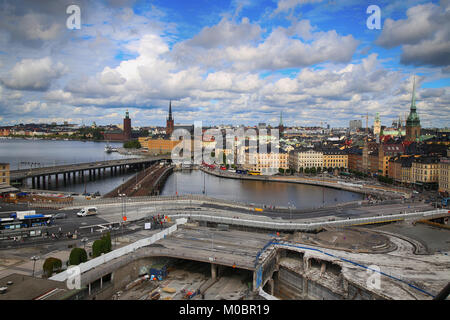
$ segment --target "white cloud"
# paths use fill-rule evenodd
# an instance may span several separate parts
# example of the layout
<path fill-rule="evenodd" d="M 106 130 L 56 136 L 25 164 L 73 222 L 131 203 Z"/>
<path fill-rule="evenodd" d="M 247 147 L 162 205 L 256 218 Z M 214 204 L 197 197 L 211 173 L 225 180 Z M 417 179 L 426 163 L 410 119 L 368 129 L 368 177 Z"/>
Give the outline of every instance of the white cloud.
<path fill-rule="evenodd" d="M 60 77 L 69 70 L 60 62 L 54 64 L 49 56 L 41 59 L 24 59 L 17 63 L 10 71 L 7 77 L 3 77 L 1 81 L 4 86 L 10 89 L 21 90 L 46 91 L 51 85 L 52 81 Z"/>
<path fill-rule="evenodd" d="M 450 64 L 450 2 L 441 2 L 440 6 L 430 3 L 422 5 L 418 5 L 408 9 L 406 13 L 408 19 L 393 20 L 389 18 L 385 20 L 382 33 L 376 41 L 377 44 L 386 48 L 392 48 L 398 46 L 402 46 L 401 62 L 404 64 L 440 66 L 446 66 Z"/>

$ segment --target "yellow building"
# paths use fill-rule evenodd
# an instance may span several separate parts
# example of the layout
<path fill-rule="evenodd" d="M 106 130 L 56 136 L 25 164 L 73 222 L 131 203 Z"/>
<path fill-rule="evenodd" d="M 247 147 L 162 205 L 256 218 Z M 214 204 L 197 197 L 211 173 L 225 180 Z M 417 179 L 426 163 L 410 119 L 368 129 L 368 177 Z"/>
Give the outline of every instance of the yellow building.
<path fill-rule="evenodd" d="M 420 185 L 424 185 L 429 184 L 438 183 L 439 179 L 439 162 L 437 158 L 421 157 L 414 160 L 412 164 L 411 171 L 412 182 Z"/>
<path fill-rule="evenodd" d="M 10 164 L 8 163 L 0 163 L 0 184 L 3 184 L 10 185 Z"/>
<path fill-rule="evenodd" d="M 244 169 L 252 171 L 262 172 L 262 173 L 271 171 L 269 169 L 274 169 L 277 173 L 280 168 L 285 170 L 289 169 L 289 157 L 288 153 L 284 152 L 274 153 L 256 153 L 252 154 L 247 152 L 245 156 L 245 163 L 243 166 Z"/>
<path fill-rule="evenodd" d="M 149 153 L 166 154 L 171 153 L 173 148 L 181 142 L 176 140 L 160 139 L 153 139 L 146 137 L 141 137 L 137 139 L 141 145 L 142 148 L 147 148 Z"/>
<path fill-rule="evenodd" d="M 348 167 L 348 154 L 340 150 L 324 150 L 323 153 L 323 163 L 322 167 L 327 168 L 343 168 L 347 169 Z"/>
<path fill-rule="evenodd" d="M 439 163 L 439 192 L 449 194 L 450 192 L 450 187 L 449 189 L 450 181 L 450 159 L 448 158 L 442 158 Z"/>

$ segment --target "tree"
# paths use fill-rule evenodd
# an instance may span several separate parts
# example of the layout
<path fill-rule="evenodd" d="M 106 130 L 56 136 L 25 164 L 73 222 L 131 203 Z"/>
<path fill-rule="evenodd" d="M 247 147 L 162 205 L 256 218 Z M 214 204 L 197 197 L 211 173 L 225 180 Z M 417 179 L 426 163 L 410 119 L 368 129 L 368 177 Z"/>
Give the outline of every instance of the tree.
<path fill-rule="evenodd" d="M 103 253 L 107 253 L 111 251 L 112 247 L 111 238 L 109 231 L 106 235 L 102 236 L 102 238 L 98 240 L 95 240 L 92 246 L 93 256 L 94 258 L 99 256 Z"/>
<path fill-rule="evenodd" d="M 62 261 L 59 259 L 52 257 L 50 257 L 46 259 L 43 265 L 43 270 L 44 274 L 47 278 L 52 276 L 53 272 L 57 273 L 61 271 L 62 265 Z"/>
<path fill-rule="evenodd" d="M 132 140 L 125 142 L 123 145 L 124 148 L 138 149 L 141 148 L 141 145 L 139 141 L 137 140 Z"/>
<path fill-rule="evenodd" d="M 94 258 L 95 258 L 101 255 L 105 251 L 104 246 L 104 241 L 101 239 L 97 239 L 99 240 L 95 240 L 92 246 L 92 253 Z"/>
<path fill-rule="evenodd" d="M 310 169 L 311 168 L 307 167 L 304 169 L 304 173 L 309 174 L 310 173 Z"/>
<path fill-rule="evenodd" d="M 283 168 L 279 168 L 279 173 L 284 174 L 285 172 Z"/>
<path fill-rule="evenodd" d="M 226 156 L 224 151 L 222 154 L 223 165 L 224 164 L 225 165 L 227 161 Z"/>
<path fill-rule="evenodd" d="M 303 173 L 304 172 L 304 168 L 302 167 L 299 168 L 299 173 Z"/>
<path fill-rule="evenodd" d="M 316 174 L 316 168 L 314 167 L 313 166 L 310 170 L 310 171 L 312 174 Z"/>
<path fill-rule="evenodd" d="M 317 167 L 317 173 L 321 173 L 322 169 L 321 167 Z"/>
<path fill-rule="evenodd" d="M 85 250 L 81 248 L 73 248 L 71 251 L 69 259 L 69 264 L 72 265 L 79 265 L 79 264 L 87 261 L 87 254 Z"/>

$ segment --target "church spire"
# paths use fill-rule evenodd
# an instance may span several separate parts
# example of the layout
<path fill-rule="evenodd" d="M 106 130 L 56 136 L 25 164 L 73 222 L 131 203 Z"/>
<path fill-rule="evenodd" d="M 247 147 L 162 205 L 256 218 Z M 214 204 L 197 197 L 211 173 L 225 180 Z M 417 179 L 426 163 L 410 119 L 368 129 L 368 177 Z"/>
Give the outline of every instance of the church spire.
<path fill-rule="evenodd" d="M 171 101 L 170 99 L 169 110 L 169 116 L 168 120 L 172 120 L 172 110 L 171 105 Z"/>
<path fill-rule="evenodd" d="M 412 95 L 411 106 L 411 110 L 414 109 L 414 110 L 416 109 L 415 100 L 415 77 L 414 75 L 413 82 L 413 90 Z"/>

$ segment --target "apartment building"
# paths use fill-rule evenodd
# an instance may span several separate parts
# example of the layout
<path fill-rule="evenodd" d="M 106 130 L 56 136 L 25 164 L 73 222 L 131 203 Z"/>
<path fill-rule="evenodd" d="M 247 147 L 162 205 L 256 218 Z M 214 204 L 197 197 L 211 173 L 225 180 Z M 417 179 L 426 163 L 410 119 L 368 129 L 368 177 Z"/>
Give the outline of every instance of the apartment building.
<path fill-rule="evenodd" d="M 439 159 L 435 157 L 422 157 L 414 159 L 412 163 L 411 172 L 412 182 L 418 185 L 426 186 L 431 187 L 435 184 L 437 184 L 439 180 Z"/>
<path fill-rule="evenodd" d="M 348 169 L 348 154 L 341 150 L 323 150 L 323 162 L 322 167 L 327 168 L 343 168 Z"/>
<path fill-rule="evenodd" d="M 10 185 L 10 164 L 8 163 L 0 163 L 0 184 Z"/>
<path fill-rule="evenodd" d="M 306 168 L 310 168 L 315 167 L 313 168 L 323 167 L 323 152 L 311 149 L 296 149 L 289 153 L 289 167 L 297 172 L 299 172 L 301 168 L 305 169 Z"/>
<path fill-rule="evenodd" d="M 439 164 L 439 176 L 438 180 L 439 186 L 439 192 L 449 194 L 450 192 L 450 187 L 449 189 L 450 183 L 450 158 L 441 158 Z"/>

